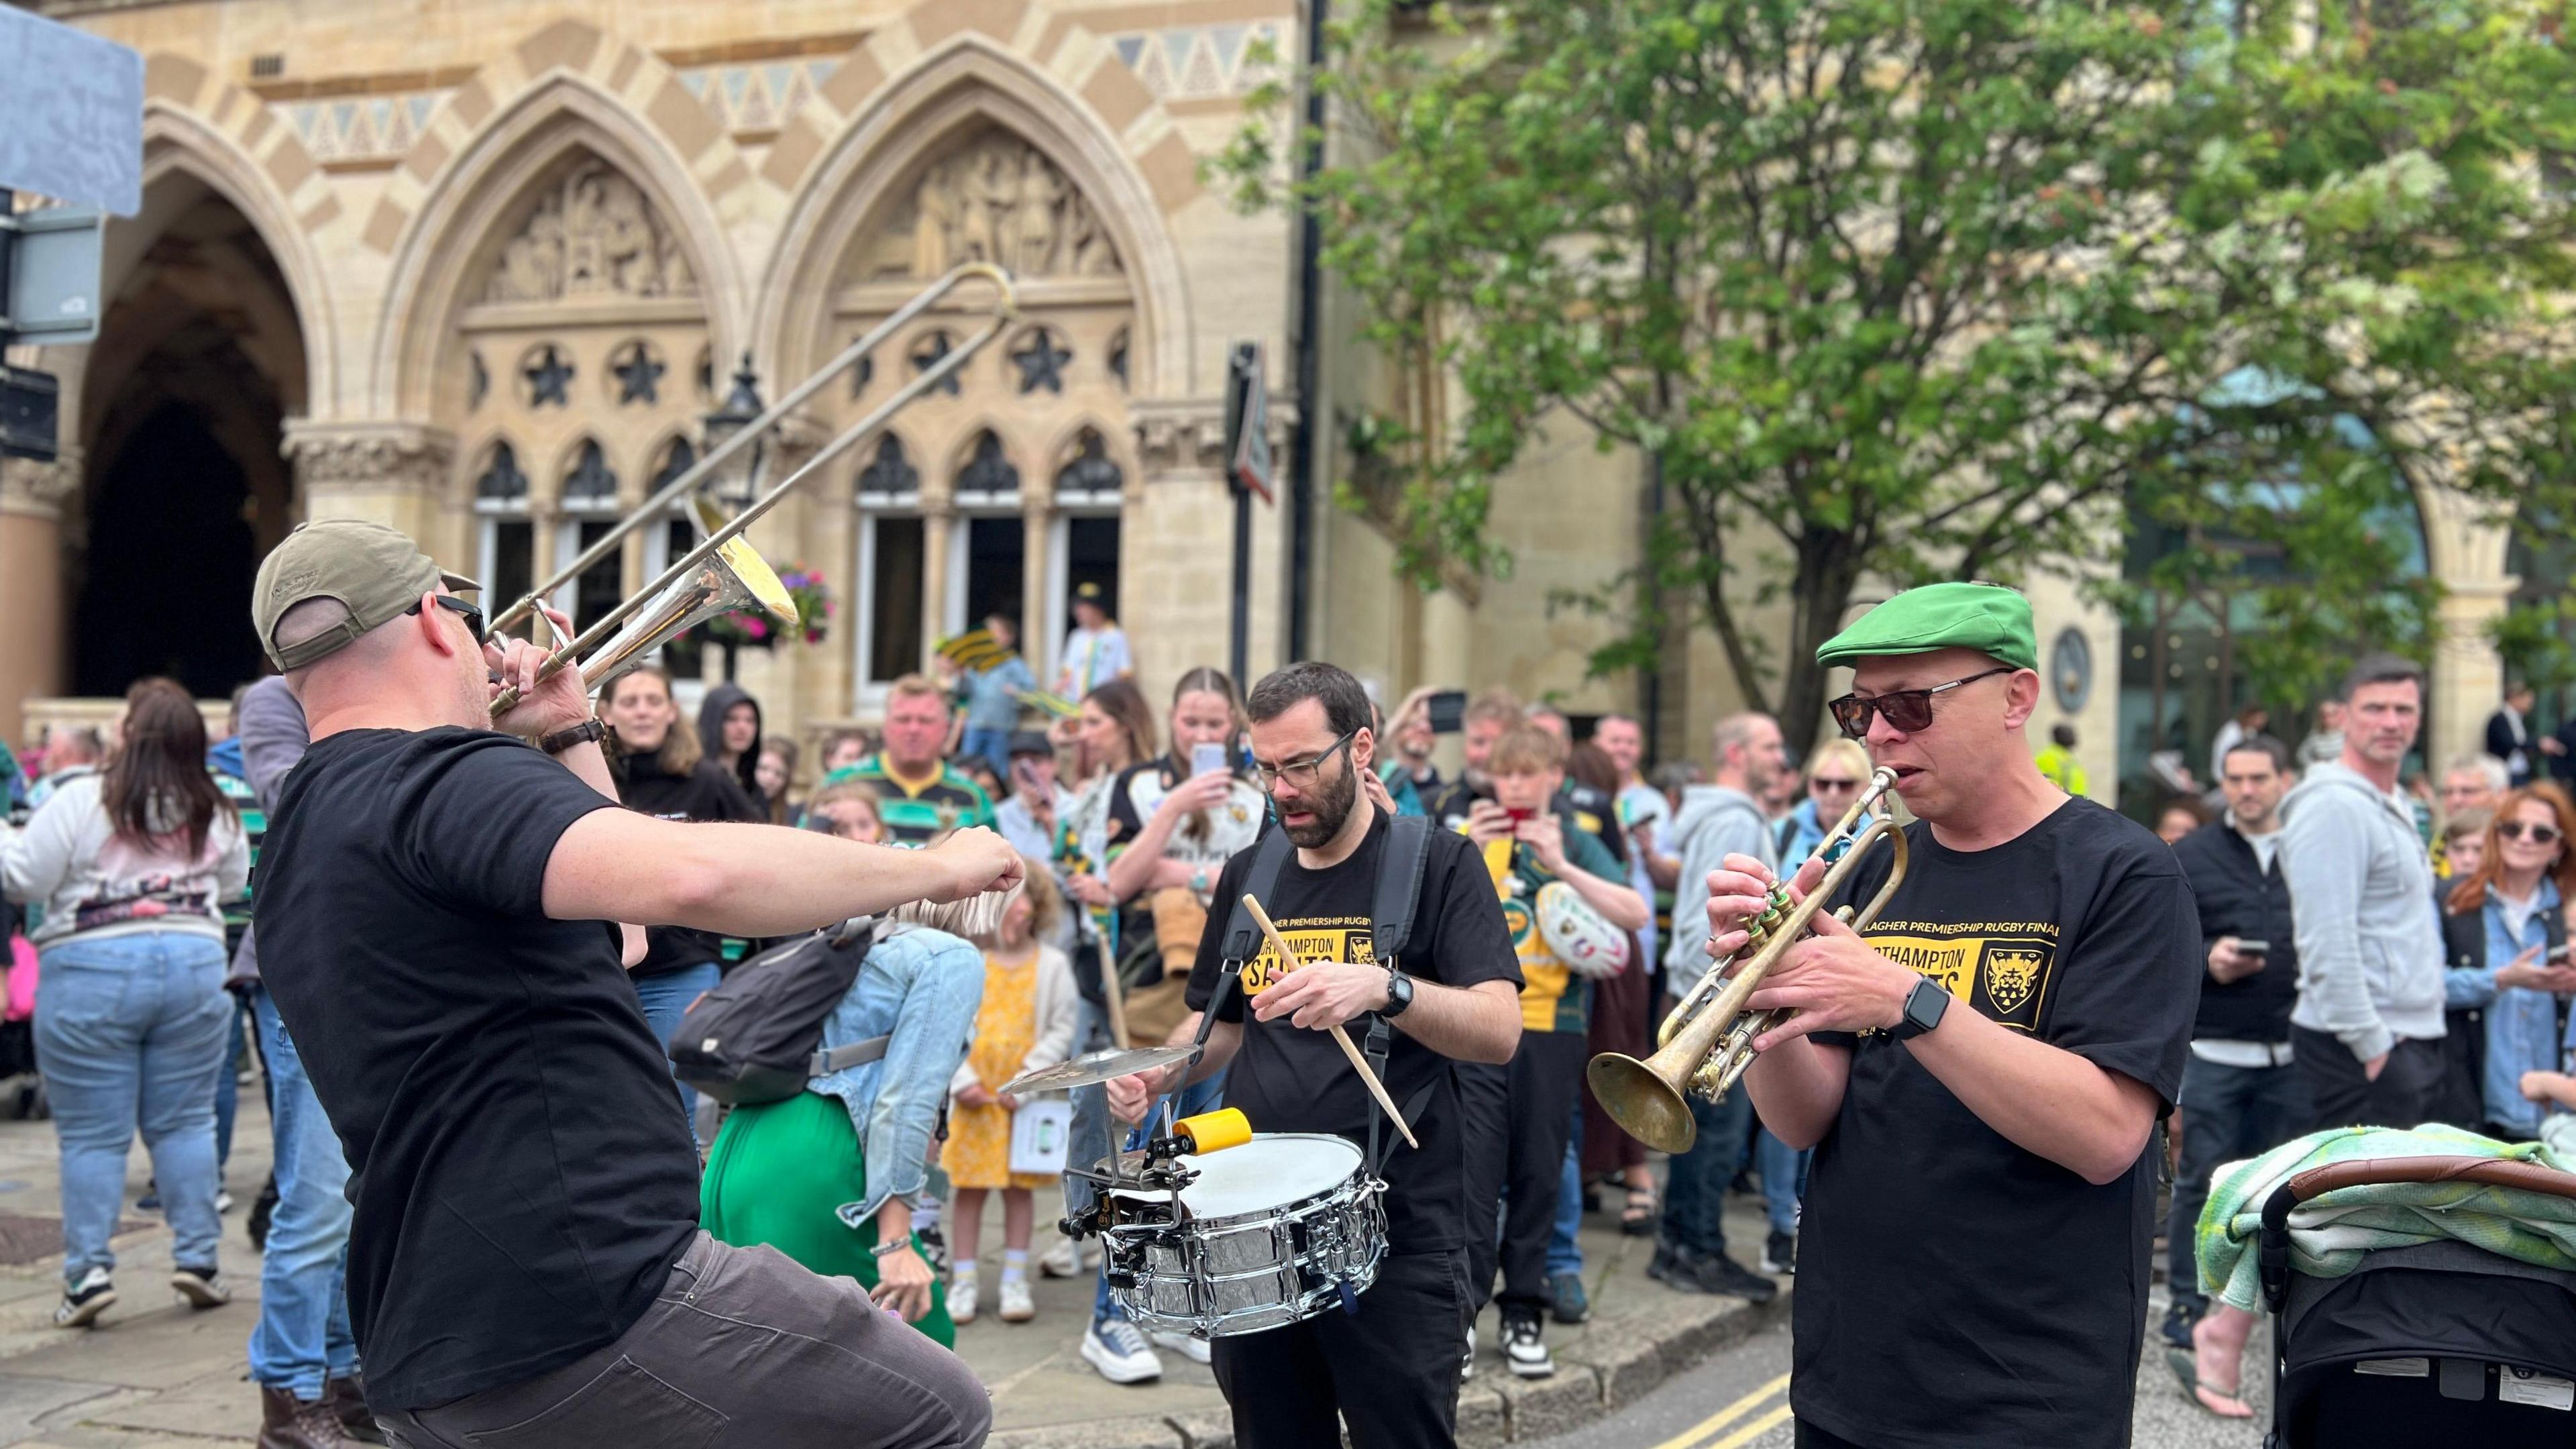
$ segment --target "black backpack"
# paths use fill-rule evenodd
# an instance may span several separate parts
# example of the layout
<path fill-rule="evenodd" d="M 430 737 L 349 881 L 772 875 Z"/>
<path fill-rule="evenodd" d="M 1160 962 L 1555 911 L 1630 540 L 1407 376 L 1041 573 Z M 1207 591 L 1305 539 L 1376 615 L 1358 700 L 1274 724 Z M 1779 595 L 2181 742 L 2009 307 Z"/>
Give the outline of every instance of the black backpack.
<path fill-rule="evenodd" d="M 854 983 L 878 930 L 874 920 L 863 916 L 772 948 L 743 964 L 687 1008 L 667 1047 L 679 1082 L 728 1106 L 754 1105 L 786 1100 L 804 1089 L 809 1080 L 883 1057 L 891 1038 L 881 1036 L 826 1052 L 820 1049 L 824 1024 Z"/>

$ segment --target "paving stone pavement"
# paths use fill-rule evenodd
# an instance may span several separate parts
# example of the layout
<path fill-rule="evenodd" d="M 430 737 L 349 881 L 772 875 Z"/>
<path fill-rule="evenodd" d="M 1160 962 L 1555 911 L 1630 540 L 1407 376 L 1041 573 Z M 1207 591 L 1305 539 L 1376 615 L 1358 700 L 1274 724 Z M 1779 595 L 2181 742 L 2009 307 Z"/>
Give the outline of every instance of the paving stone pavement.
<path fill-rule="evenodd" d="M 247 1380 L 246 1341 L 257 1313 L 259 1262 L 242 1228 L 249 1204 L 269 1170 L 269 1133 L 259 1088 L 245 1086 L 227 1183 L 240 1202 L 226 1217 L 221 1263 L 235 1300 L 221 1309 L 192 1313 L 165 1289 L 170 1238 L 156 1216 L 132 1208 L 149 1184 L 149 1162 L 138 1141 L 129 1161 L 126 1216 L 147 1225 L 116 1238 L 120 1302 L 94 1331 L 64 1332 L 49 1323 L 60 1282 L 60 1252 L 23 1264 L 0 1264 L 0 1445 L 52 1449 L 161 1449 L 252 1442 L 260 1419 L 257 1392 Z M 1535 1382 L 1512 1379 L 1498 1357 L 1498 1325 L 1490 1308 L 1479 1326 L 1479 1371 L 1461 1394 L 1461 1440 L 1471 1447 L 1539 1438 L 1577 1427 L 1785 1314 L 1786 1298 L 1759 1312 L 1735 1299 L 1677 1294 L 1643 1277 L 1652 1241 L 1617 1233 L 1615 1211 L 1588 1217 L 1582 1239 L 1595 1317 L 1582 1327 L 1548 1326 L 1558 1376 Z M 1038 1317 L 1026 1324 L 1001 1324 L 990 1300 L 1000 1276 L 1000 1211 L 994 1201 L 983 1234 L 984 1317 L 961 1330 L 958 1351 L 994 1393 L 997 1449 L 1223 1449 L 1232 1442 L 1224 1405 L 1209 1370 L 1166 1350 L 1163 1379 L 1140 1386 L 1109 1385 L 1078 1357 L 1091 1294 L 1091 1279 L 1037 1281 Z M 50 1123 L 0 1119 L 0 1213 L 59 1216 L 57 1147 Z M 1728 1217 L 1728 1235 L 1749 1262 L 1763 1231 L 1757 1204 L 1740 1200 Z M 1049 1244 L 1059 1205 L 1050 1191 L 1037 1204 L 1040 1252 Z"/>

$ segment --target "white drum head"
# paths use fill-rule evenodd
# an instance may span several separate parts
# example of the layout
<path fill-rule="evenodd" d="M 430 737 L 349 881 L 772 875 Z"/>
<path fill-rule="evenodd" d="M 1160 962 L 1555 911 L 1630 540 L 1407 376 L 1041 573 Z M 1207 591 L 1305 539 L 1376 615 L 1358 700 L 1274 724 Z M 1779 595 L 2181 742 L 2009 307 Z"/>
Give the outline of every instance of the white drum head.
<path fill-rule="evenodd" d="M 1180 1162 L 1201 1175 L 1180 1193 L 1183 1203 L 1199 1217 L 1220 1218 L 1267 1211 L 1328 1192 L 1357 1173 L 1363 1161 L 1360 1149 L 1343 1138 L 1327 1134 L 1255 1134 L 1251 1141 L 1215 1154 L 1182 1156 Z M 1121 1191 L 1115 1195 L 1152 1201 L 1162 1194 Z"/>

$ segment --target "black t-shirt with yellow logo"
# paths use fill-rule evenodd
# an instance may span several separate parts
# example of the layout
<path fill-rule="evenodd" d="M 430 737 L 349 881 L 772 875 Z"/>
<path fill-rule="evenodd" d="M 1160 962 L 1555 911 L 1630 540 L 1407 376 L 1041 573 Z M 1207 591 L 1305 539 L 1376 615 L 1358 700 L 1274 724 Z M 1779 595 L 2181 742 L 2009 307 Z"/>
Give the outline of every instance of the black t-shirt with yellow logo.
<path fill-rule="evenodd" d="M 1836 1122 L 1816 1150 L 1802 1221 L 1792 1400 L 1798 1416 L 1855 1442 L 1919 1449 L 2020 1444 L 2066 1449 L 2127 1445 L 2147 1306 L 2155 1189 L 2152 1150 L 2118 1181 L 2099 1187 L 2001 1137 L 1890 1037 L 1817 1033 L 1817 1040 L 1851 1048 L 1850 1081 Z M 1941 983 L 1962 1007 L 2151 1086 L 2166 1104 L 2178 1097 L 2197 995 L 2202 943 L 2193 900 L 2169 849 L 2140 825 L 2079 797 L 2015 840 L 1976 853 L 1944 849 L 1921 821 L 1908 826 L 1910 871 L 1867 937 L 1875 948 Z M 1848 893 L 1864 901 L 1885 881 L 1890 852 L 1878 848 Z"/>
<path fill-rule="evenodd" d="M 1244 1023 L 1244 1040 L 1227 1077 L 1226 1105 L 1243 1110 L 1255 1132 L 1330 1132 L 1365 1146 L 1370 1120 L 1380 1113 L 1330 1033 L 1254 1018 L 1244 1011 L 1245 990 L 1256 995 L 1281 977 L 1276 955 L 1266 946 L 1243 970 L 1244 991 L 1230 992 L 1218 1019 Z M 1409 1148 L 1383 1123 L 1389 1249 L 1398 1254 L 1458 1247 L 1465 1210 L 1458 1106 L 1450 1061 L 1398 1029 L 1393 1031 L 1386 1072 L 1390 1095 L 1403 1106 L 1428 1082 L 1433 1089 L 1414 1128 L 1420 1149 Z M 1410 976 L 1455 988 L 1492 980 L 1522 982 L 1492 881 L 1469 840 L 1450 831 L 1431 830 L 1411 944 L 1399 964 Z M 1312 872 L 1290 857 L 1264 906 L 1299 961 L 1375 961 L 1370 914 L 1390 827 L 1382 813 L 1358 849 L 1338 866 Z M 1239 851 L 1225 867 L 1186 993 L 1190 1009 L 1204 1009 L 1217 983 L 1230 904 L 1240 899 L 1256 849 Z M 1349 1025 L 1354 1044 L 1364 1043 L 1365 1017 Z"/>

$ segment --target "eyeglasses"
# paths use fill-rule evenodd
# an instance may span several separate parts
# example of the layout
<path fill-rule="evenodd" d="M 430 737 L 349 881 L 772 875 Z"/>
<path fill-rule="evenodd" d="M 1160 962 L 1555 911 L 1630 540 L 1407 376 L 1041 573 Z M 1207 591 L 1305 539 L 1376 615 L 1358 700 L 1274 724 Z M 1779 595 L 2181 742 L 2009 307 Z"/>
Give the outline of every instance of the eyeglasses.
<path fill-rule="evenodd" d="M 1855 779 L 1826 777 L 1814 777 L 1808 782 L 1812 791 L 1833 791 L 1856 790 L 1862 783 Z"/>
<path fill-rule="evenodd" d="M 1272 788 L 1283 778 L 1300 789 L 1313 785 L 1319 778 L 1321 767 L 1336 754 L 1348 747 L 1358 732 L 1357 728 L 1341 736 L 1325 749 L 1306 759 L 1283 762 L 1276 766 L 1256 760 L 1255 769 L 1265 790 Z"/>
<path fill-rule="evenodd" d="M 471 636 L 478 647 L 487 642 L 484 612 L 477 605 L 460 597 L 452 595 L 437 595 L 432 597 L 437 606 L 462 616 Z M 412 607 L 404 611 L 406 615 L 419 615 L 422 606 L 416 602 Z"/>
<path fill-rule="evenodd" d="M 1988 677 L 2016 672 L 2010 667 L 2000 667 L 1924 689 L 1894 691 L 1865 698 L 1850 694 L 1830 702 L 1829 709 L 1845 736 L 1856 740 L 1865 736 L 1874 712 L 1898 732 L 1912 733 L 1929 727 L 1933 721 L 1931 697 Z"/>
<path fill-rule="evenodd" d="M 2505 821 L 2497 823 L 2496 828 L 2500 837 L 2507 840 L 2519 842 L 2527 838 L 2535 845 L 2548 845 L 2563 839 L 2563 832 L 2553 826 L 2519 821 Z"/>

